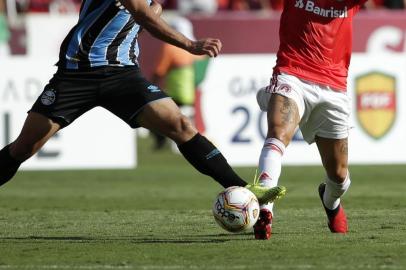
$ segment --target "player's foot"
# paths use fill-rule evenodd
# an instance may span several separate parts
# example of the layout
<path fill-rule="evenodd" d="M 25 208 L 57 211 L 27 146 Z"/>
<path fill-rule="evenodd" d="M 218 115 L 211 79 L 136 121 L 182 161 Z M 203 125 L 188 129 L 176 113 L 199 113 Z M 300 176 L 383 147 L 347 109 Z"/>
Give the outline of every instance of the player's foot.
<path fill-rule="evenodd" d="M 272 214 L 269 210 L 265 209 L 261 209 L 260 212 L 259 217 L 255 225 L 254 224 L 254 229 L 255 239 L 263 240 L 267 240 L 271 237 L 272 229 Z"/>
<path fill-rule="evenodd" d="M 272 202 L 284 196 L 286 192 L 286 188 L 282 186 L 279 186 L 271 188 L 263 186 L 256 184 L 249 184 L 245 187 L 249 190 L 257 197 L 259 204 L 264 204 Z"/>
<path fill-rule="evenodd" d="M 347 218 L 343 208 L 340 204 L 336 209 L 332 210 L 329 209 L 324 206 L 323 197 L 325 190 L 326 185 L 325 183 L 321 183 L 318 189 L 319 195 L 328 218 L 328 226 L 331 232 L 336 233 L 340 233 L 344 234 L 348 232 L 348 229 Z"/>

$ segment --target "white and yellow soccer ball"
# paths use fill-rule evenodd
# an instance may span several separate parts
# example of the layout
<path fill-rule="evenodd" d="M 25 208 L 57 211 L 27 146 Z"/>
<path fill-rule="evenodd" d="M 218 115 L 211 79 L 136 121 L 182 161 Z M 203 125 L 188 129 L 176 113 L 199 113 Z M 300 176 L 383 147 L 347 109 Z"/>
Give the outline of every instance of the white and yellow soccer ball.
<path fill-rule="evenodd" d="M 224 229 L 230 232 L 240 232 L 252 228 L 258 219 L 259 215 L 259 204 L 255 195 L 249 190 L 243 187 L 235 186 L 226 189 L 220 193 L 218 195 L 215 200 L 212 211 L 216 222 Z"/>

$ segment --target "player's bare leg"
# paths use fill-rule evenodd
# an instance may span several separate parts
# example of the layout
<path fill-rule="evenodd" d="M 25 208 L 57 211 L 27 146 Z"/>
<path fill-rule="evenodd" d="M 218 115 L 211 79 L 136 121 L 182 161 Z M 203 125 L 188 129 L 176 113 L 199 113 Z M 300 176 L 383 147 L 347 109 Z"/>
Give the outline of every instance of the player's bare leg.
<path fill-rule="evenodd" d="M 2 185 L 10 180 L 14 176 L 22 162 L 26 160 L 36 153 L 60 128 L 60 125 L 54 122 L 41 114 L 30 112 L 27 117 L 21 132 L 17 139 L 12 143 L 3 148 L 0 152 L 0 185 Z"/>
<path fill-rule="evenodd" d="M 138 124 L 146 128 L 160 133 L 170 138 L 176 142 L 180 151 L 184 156 L 196 169 L 202 173 L 210 176 L 226 188 L 232 186 L 246 186 L 257 196 L 260 201 L 273 201 L 283 195 L 285 191 L 284 188 L 276 187 L 272 189 L 249 185 L 235 173 L 219 150 L 209 141 L 205 137 L 198 133 L 196 129 L 187 116 L 182 115 L 179 109 L 172 99 L 163 99 L 149 104 L 142 111 L 137 118 Z"/>
<path fill-rule="evenodd" d="M 297 106 L 294 100 L 278 94 L 272 94 L 272 95 L 269 101 L 268 112 L 267 111 L 268 127 L 267 138 L 276 138 L 282 142 L 286 146 L 289 144 L 293 137 L 300 120 L 300 118 Z"/>
<path fill-rule="evenodd" d="M 331 231 L 335 233 L 346 233 L 348 230 L 347 219 L 340 201 L 340 199 L 348 189 L 351 183 L 348 170 L 348 142 L 347 138 L 343 139 L 331 139 L 316 137 L 316 141 L 327 176 L 326 181 L 319 186 L 319 193 L 329 221 L 328 224 Z"/>
<path fill-rule="evenodd" d="M 59 124 L 54 122 L 50 119 L 40 114 L 34 112 L 30 112 L 27 117 L 20 134 L 14 142 L 10 146 L 10 152 L 12 157 L 22 162 L 29 158 L 37 152 L 60 128 Z"/>
<path fill-rule="evenodd" d="M 278 181 L 281 171 L 281 160 L 286 147 L 290 142 L 294 134 L 300 120 L 298 108 L 295 101 L 291 99 L 278 94 L 272 94 L 269 101 L 267 113 L 268 125 L 268 131 L 266 140 L 262 149 L 259 161 L 259 178 L 260 184 L 269 187 L 273 187 L 277 186 Z M 257 223 L 254 227 L 255 239 L 269 239 L 271 236 L 271 231 L 273 203 L 269 203 L 261 206 L 260 217 Z"/>
<path fill-rule="evenodd" d="M 167 98 L 157 101 L 151 103 L 145 106 L 143 110 L 138 116 L 137 121 L 142 127 L 158 132 L 168 137 L 174 141 L 179 145 L 188 141 L 194 137 L 198 133 L 196 129 L 191 122 L 186 116 L 182 115 L 179 108 L 172 99 Z"/>

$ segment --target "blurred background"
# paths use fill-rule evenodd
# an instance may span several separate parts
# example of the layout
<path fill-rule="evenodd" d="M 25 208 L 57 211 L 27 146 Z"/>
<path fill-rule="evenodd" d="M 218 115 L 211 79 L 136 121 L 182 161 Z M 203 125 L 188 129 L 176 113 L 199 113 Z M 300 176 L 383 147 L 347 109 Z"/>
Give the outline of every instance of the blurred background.
<path fill-rule="evenodd" d="M 193 119 L 199 130 L 204 133 L 222 150 L 233 165 L 242 166 L 255 166 L 266 131 L 266 117 L 256 105 L 255 94 L 259 88 L 268 84 L 279 43 L 278 38 L 279 17 L 283 6 L 283 0 L 161 0 L 164 10 L 163 16 L 173 27 L 192 38 L 211 36 L 222 39 L 223 45 L 222 55 L 214 59 L 192 57 L 153 38 L 147 33 L 140 34 L 141 55 L 139 60 L 145 77 L 162 87 L 170 94 L 186 114 Z M 406 101 L 406 21 L 405 0 L 370 0 L 354 20 L 353 56 L 348 81 L 348 93 L 352 100 L 353 113 L 351 121 L 350 146 L 350 161 L 355 164 L 383 164 L 406 163 L 406 156 L 400 151 L 406 149 L 406 113 L 403 105 Z M 77 20 L 81 0 L 0 0 L 0 147 L 10 142 L 17 136 L 28 110 L 56 69 L 60 43 Z M 132 168 L 137 165 L 135 133 L 113 116 L 100 109 L 95 109 L 53 138 L 38 155 L 24 165 L 29 169 L 110 168 Z M 303 142 L 299 131 L 285 155 L 285 163 L 295 165 L 320 164 L 317 150 Z M 151 151 L 174 147 L 158 134 L 151 134 Z M 140 130 L 136 133 L 141 137 L 150 136 L 148 132 Z"/>

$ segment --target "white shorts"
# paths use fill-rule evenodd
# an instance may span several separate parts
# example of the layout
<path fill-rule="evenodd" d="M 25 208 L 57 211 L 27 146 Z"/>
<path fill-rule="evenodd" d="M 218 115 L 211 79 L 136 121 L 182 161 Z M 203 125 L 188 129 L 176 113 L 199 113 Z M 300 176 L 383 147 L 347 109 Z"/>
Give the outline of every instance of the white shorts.
<path fill-rule="evenodd" d="M 330 87 L 304 81 L 294 76 L 286 74 L 280 74 L 272 79 L 271 85 L 260 89 L 257 94 L 257 101 L 262 111 L 267 111 L 270 96 L 274 93 L 293 99 L 297 105 L 299 111 L 300 119 L 299 126 L 305 141 L 310 144 L 314 142 L 316 136 L 333 139 L 343 139 L 348 137 L 349 130 L 350 100 L 346 93 L 332 90 Z"/>

